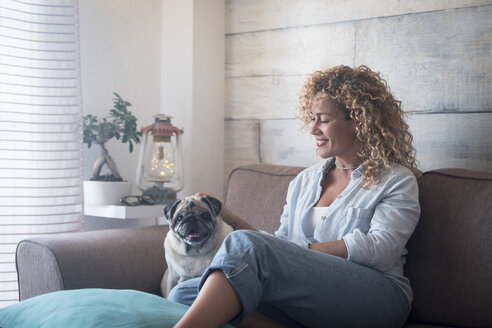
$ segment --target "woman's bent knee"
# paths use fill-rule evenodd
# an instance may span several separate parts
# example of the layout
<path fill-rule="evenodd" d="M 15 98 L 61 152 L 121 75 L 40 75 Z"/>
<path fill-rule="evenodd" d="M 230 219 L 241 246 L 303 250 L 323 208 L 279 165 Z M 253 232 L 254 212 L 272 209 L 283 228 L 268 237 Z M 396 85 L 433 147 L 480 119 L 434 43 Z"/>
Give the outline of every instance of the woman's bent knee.
<path fill-rule="evenodd" d="M 262 235 L 264 235 L 260 232 L 248 230 L 236 230 L 229 234 L 224 241 L 226 243 L 231 243 L 237 245 L 239 244 L 244 246 L 248 246 L 257 244 L 262 243 Z"/>
<path fill-rule="evenodd" d="M 198 278 L 194 278 L 181 283 L 175 286 L 170 292 L 168 296 L 168 300 L 178 303 L 190 306 L 196 298 L 198 294 L 198 290 L 199 276 Z"/>

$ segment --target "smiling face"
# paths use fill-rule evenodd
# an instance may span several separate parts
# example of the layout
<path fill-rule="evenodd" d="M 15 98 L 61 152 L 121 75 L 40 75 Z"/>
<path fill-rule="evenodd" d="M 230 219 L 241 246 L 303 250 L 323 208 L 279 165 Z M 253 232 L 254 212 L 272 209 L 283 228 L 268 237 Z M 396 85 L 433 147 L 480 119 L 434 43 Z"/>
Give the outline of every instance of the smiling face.
<path fill-rule="evenodd" d="M 319 91 L 313 99 L 311 114 L 312 119 L 311 126 L 311 134 L 315 136 L 318 149 L 318 155 L 322 158 L 337 157 L 338 163 L 345 165 L 353 165 L 357 160 L 357 153 L 359 149 L 358 142 L 355 131 L 355 121 L 346 119 L 346 114 L 341 110 L 337 108 L 334 101 Z"/>

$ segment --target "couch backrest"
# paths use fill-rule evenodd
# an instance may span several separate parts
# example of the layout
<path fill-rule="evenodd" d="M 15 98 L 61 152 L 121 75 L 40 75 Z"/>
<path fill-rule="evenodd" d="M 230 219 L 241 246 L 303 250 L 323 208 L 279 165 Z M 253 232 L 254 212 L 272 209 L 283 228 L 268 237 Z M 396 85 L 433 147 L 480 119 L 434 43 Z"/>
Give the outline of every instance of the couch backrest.
<path fill-rule="evenodd" d="M 258 229 L 272 233 L 280 226 L 280 217 L 282 213 L 285 202 L 289 182 L 304 168 L 300 167 L 271 165 L 269 164 L 251 164 L 236 168 L 231 173 L 229 178 L 225 204 L 230 209 Z"/>
<path fill-rule="evenodd" d="M 407 246 L 409 252 L 405 272 L 411 281 L 414 293 L 414 300 L 409 321 L 455 326 L 472 327 L 492 327 L 492 174 L 458 169 L 442 169 L 434 171 L 425 172 L 419 180 L 420 203 L 422 211 L 419 223 Z"/>

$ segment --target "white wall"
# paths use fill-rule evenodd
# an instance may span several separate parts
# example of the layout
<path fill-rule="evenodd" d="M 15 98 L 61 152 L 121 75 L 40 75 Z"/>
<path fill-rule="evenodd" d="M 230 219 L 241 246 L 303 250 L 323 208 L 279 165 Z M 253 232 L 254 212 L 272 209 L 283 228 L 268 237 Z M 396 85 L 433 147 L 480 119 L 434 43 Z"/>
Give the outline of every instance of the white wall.
<path fill-rule="evenodd" d="M 192 171 L 190 189 L 184 190 L 186 195 L 190 192 L 202 191 L 212 193 L 223 200 L 224 148 L 224 119 L 225 51 L 225 0 L 194 0 L 193 77 L 193 122 L 192 155 L 193 167 Z"/>
<path fill-rule="evenodd" d="M 138 119 L 139 127 L 151 124 L 153 115 L 160 112 L 173 116 L 173 124 L 185 130 L 182 136 L 185 184 L 178 197 L 183 197 L 198 191 L 205 191 L 223 197 L 224 92 L 224 43 L 225 3 L 221 0 L 79 0 L 80 12 L 82 79 L 84 114 L 106 115 L 112 104 L 112 91 L 116 91 L 134 106 L 130 109 Z M 127 145 L 110 140 L 109 151 L 115 160 L 124 179 L 134 182 L 140 144 L 129 154 Z M 86 217 L 87 230 L 105 228 L 154 224 L 154 219 L 126 221 Z M 86 179 L 90 178 L 93 164 L 98 155 L 98 146 L 84 151 L 84 175 Z M 134 193 L 139 193 L 134 186 Z"/>
<path fill-rule="evenodd" d="M 119 93 L 122 98 L 132 103 L 131 111 L 137 118 L 139 127 L 151 124 L 153 115 L 160 112 L 161 14 L 161 0 L 79 0 L 83 106 L 84 114 L 94 114 L 101 118 L 107 116 L 112 105 L 113 91 Z M 138 158 L 139 145 L 130 155 L 128 145 L 112 139 L 108 144 L 108 150 L 117 163 L 121 176 L 126 180 L 134 182 Z M 138 226 L 153 224 L 155 219 L 123 220 L 85 216 L 85 230 Z M 95 144 L 89 149 L 84 145 L 84 178 L 89 179 L 92 175 L 92 166 L 99 154 L 99 147 Z"/>
<path fill-rule="evenodd" d="M 161 19 L 161 0 L 79 0 L 80 20 L 83 108 L 85 114 L 94 114 L 101 118 L 107 116 L 112 105 L 113 91 L 119 93 L 122 98 L 132 103 L 133 106 L 129 108 L 137 118 L 139 127 L 148 125 L 153 122 L 152 116 L 160 111 Z M 138 156 L 138 146 L 130 155 L 127 145 L 113 139 L 109 143 L 109 154 L 116 160 L 120 173 L 125 180 L 134 182 Z M 93 164 L 99 153 L 99 147 L 95 145 L 89 149 L 85 146 L 84 156 L 85 164 L 84 175 L 86 179 L 91 177 Z"/>
<path fill-rule="evenodd" d="M 162 90 L 162 112 L 173 116 L 176 125 L 185 129 L 183 133 L 185 185 L 177 197 L 183 197 L 199 191 L 211 193 L 222 199 L 223 194 L 224 108 L 224 59 L 225 4 L 223 0 L 164 0 L 162 11 Z"/>
<path fill-rule="evenodd" d="M 365 0 L 270 0 L 226 0 L 226 88 L 225 119 L 225 175 L 236 165 L 258 162 L 306 166 L 315 161 L 314 142 L 309 136 L 301 137 L 294 117 L 300 89 L 308 74 L 314 71 L 342 64 L 353 66 L 364 64 L 382 73 L 405 110 L 409 112 L 409 122 L 414 138 L 421 170 L 454 167 L 492 171 L 492 68 L 490 59 L 492 55 L 492 0 L 431 1 Z"/>

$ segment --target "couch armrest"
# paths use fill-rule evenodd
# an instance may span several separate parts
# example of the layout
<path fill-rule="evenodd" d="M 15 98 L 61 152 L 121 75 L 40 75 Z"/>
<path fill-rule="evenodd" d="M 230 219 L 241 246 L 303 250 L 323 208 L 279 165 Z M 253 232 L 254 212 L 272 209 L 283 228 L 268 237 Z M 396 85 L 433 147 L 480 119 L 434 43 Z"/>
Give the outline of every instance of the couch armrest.
<path fill-rule="evenodd" d="M 19 288 L 19 296 L 21 300 L 54 291 L 68 289 L 91 288 L 133 289 L 160 295 L 160 282 L 166 267 L 164 255 L 163 242 L 168 230 L 168 226 L 155 226 L 142 228 L 106 230 L 74 233 L 68 233 L 32 238 L 21 241 L 17 247 L 16 260 Z"/>

